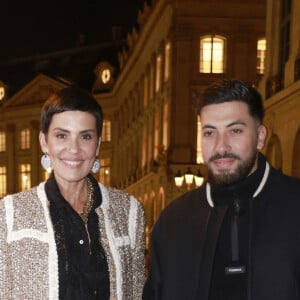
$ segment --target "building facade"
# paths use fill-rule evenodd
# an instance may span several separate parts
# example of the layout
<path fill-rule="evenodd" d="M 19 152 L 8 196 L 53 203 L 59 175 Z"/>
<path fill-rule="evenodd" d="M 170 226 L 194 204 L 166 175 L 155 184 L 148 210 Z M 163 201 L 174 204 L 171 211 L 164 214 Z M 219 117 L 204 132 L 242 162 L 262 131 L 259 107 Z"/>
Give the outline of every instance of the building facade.
<path fill-rule="evenodd" d="M 147 217 L 147 230 L 150 232 L 162 209 L 170 202 L 188 189 L 195 187 L 195 180 L 199 170 L 204 177 L 205 170 L 202 164 L 201 147 L 201 126 L 197 111 L 202 90 L 213 81 L 224 78 L 239 78 L 257 86 L 262 77 L 265 53 L 265 1 L 172 1 L 158 0 L 153 2 L 151 7 L 145 6 L 138 16 L 140 32 L 133 31 L 128 36 L 129 48 L 119 54 L 121 72 L 111 93 L 99 94 L 99 102 L 106 101 L 117 102 L 116 109 L 111 116 L 113 143 L 111 182 L 115 186 L 135 195 L 144 205 Z M 181 187 L 176 187 L 174 179 L 180 171 L 183 176 L 188 170 L 191 175 L 192 183 L 188 183 L 184 179 Z"/>
<path fill-rule="evenodd" d="M 300 160 L 299 156 L 300 150 L 300 48 L 300 21 L 297 14 L 300 10 L 300 5 L 299 1 L 293 0 L 267 0 L 266 35 L 268 49 L 267 53 L 265 73 L 263 79 L 260 83 L 259 87 L 265 99 L 266 115 L 265 122 L 268 128 L 268 139 L 265 151 L 268 158 L 275 167 L 290 175 L 300 177 Z"/>
<path fill-rule="evenodd" d="M 91 91 L 102 106 L 104 114 L 104 128 L 100 154 L 101 168 L 96 177 L 105 184 L 123 189 L 137 197 L 144 205 L 147 218 L 146 230 L 150 232 L 162 209 L 178 196 L 199 184 L 197 180 L 206 176 L 206 171 L 202 163 L 201 146 L 201 121 L 197 113 L 201 94 L 204 88 L 214 80 L 229 78 L 242 79 L 258 87 L 263 96 L 266 109 L 266 122 L 269 132 L 265 153 L 275 167 L 289 174 L 300 176 L 300 161 L 297 155 L 300 149 L 299 92 L 300 85 L 299 34 L 300 21 L 295 16 L 300 7 L 296 0 L 200 0 L 153 0 L 151 7 L 145 3 L 137 18 L 139 29 L 134 28 L 127 36 L 127 47 L 118 53 L 120 73 L 116 77 L 110 64 L 101 61 L 94 69 L 96 78 Z M 28 188 L 47 178 L 47 174 L 42 171 L 39 161 L 41 156 L 38 140 L 40 109 L 50 91 L 64 87 L 69 83 L 40 74 L 10 99 L 4 97 L 0 109 L 0 198 L 6 194 Z M 190 175 L 191 182 L 182 175 Z M 179 186 L 175 186 L 175 178 L 179 180 Z"/>
<path fill-rule="evenodd" d="M 40 115 L 42 106 L 45 101 L 52 92 L 63 88 L 69 85 L 69 82 L 56 79 L 40 74 L 27 84 L 17 93 L 6 100 L 5 91 L 0 108 L 0 199 L 6 195 L 31 188 L 49 177 L 49 173 L 42 169 L 40 162 L 42 154 L 39 143 L 40 121 Z M 101 153 L 99 157 L 102 164 L 102 169 L 94 176 L 99 180 L 105 184 L 109 184 L 110 180 L 110 167 L 107 163 L 112 155 L 111 142 L 111 124 L 109 120 L 104 117 Z M 108 112 L 111 110 L 109 105 L 103 109 Z"/>

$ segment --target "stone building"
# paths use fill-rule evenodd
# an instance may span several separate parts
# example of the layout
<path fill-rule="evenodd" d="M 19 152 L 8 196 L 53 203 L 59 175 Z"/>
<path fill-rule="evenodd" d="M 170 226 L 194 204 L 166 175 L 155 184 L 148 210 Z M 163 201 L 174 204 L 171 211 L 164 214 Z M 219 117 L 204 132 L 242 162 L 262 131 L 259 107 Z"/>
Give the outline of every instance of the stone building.
<path fill-rule="evenodd" d="M 300 85 L 299 32 L 300 23 L 296 15 L 300 8 L 297 0 L 153 0 L 151 6 L 146 3 L 137 18 L 139 26 L 127 34 L 127 46 L 118 52 L 118 73 L 115 66 L 104 60 L 99 60 L 93 68 L 95 76 L 90 89 L 103 108 L 105 120 L 100 156 L 102 167 L 96 177 L 103 182 L 134 194 L 144 205 L 147 217 L 147 231 L 149 232 L 162 209 L 175 198 L 187 190 L 196 187 L 196 181 L 205 175 L 200 146 L 201 138 L 201 125 L 197 112 L 201 91 L 213 81 L 224 78 L 236 78 L 244 80 L 258 87 L 263 96 L 267 114 L 265 119 L 269 132 L 265 153 L 275 167 L 288 174 L 300 176 L 300 160 L 298 156 L 300 145 L 300 103 L 298 99 Z M 4 93 L 0 113 L 0 196 L 32 186 L 48 176 L 40 168 L 39 162 L 41 154 L 37 140 L 40 107 L 50 91 L 71 84 L 62 77 L 55 77 L 39 74 L 15 94 L 5 99 Z M 191 176 L 191 184 L 183 177 L 187 172 Z M 181 186 L 175 186 L 175 177 L 180 181 Z"/>
<path fill-rule="evenodd" d="M 265 99 L 266 115 L 265 122 L 268 128 L 268 139 L 265 151 L 268 158 L 275 167 L 290 175 L 300 177 L 300 82 L 300 20 L 298 16 L 300 9 L 300 5 L 299 1 L 293 0 L 268 0 L 266 10 L 267 10 L 266 23 L 267 54 L 265 72 L 263 79 L 260 83 L 259 87 Z"/>
<path fill-rule="evenodd" d="M 168 203 L 185 191 L 196 186 L 198 172 L 205 176 L 200 147 L 201 137 L 201 126 L 197 111 L 201 92 L 210 82 L 224 78 L 239 78 L 257 86 L 264 73 L 265 41 L 265 2 L 260 0 L 256 1 L 204 1 L 156 0 L 150 8 L 145 4 L 144 9 L 138 14 L 139 31 L 134 29 L 128 35 L 128 48 L 119 53 L 121 71 L 111 92 L 96 94 L 100 103 L 115 103 L 115 109 L 111 110 L 112 137 L 111 184 L 135 195 L 144 205 L 147 217 L 147 230 L 150 231 L 160 212 Z M 191 183 L 179 176 L 182 186 L 177 188 L 174 179 L 179 174 L 190 173 Z"/>
<path fill-rule="evenodd" d="M 38 140 L 38 136 L 40 129 L 40 113 L 42 105 L 51 92 L 72 84 L 91 91 L 96 82 L 95 77 L 96 67 L 100 60 L 106 60 L 105 66 L 112 64 L 118 60 L 111 55 L 127 42 L 121 39 L 101 44 L 90 45 L 29 57 L 19 58 L 0 63 L 0 199 L 5 195 L 26 189 L 36 185 L 41 181 L 45 179 L 50 175 L 43 171 L 40 165 L 41 152 Z M 110 121 L 105 119 L 104 123 L 102 151 L 101 155 L 107 157 L 111 156 L 111 146 Z M 109 183 L 108 169 L 102 168 L 97 176 L 104 183 Z M 106 91 L 110 85 L 107 84 L 101 91 Z M 105 110 L 109 111 L 110 103 Z"/>

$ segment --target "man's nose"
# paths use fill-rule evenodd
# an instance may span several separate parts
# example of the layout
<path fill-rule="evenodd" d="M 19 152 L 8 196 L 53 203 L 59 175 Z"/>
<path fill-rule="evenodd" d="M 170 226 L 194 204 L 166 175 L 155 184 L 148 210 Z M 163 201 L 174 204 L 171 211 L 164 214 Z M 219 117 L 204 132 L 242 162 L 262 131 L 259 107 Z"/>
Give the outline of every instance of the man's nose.
<path fill-rule="evenodd" d="M 218 135 L 216 143 L 216 149 L 215 149 L 217 153 L 223 154 L 230 151 L 231 149 L 230 141 L 227 135 L 225 134 L 222 134 Z"/>

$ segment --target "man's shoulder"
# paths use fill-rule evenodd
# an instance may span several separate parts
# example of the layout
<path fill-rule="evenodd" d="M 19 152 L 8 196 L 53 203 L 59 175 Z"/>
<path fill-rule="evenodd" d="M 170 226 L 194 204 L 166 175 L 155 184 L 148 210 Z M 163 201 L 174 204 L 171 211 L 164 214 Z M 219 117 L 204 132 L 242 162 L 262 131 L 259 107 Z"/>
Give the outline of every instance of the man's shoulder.
<path fill-rule="evenodd" d="M 300 192 L 300 178 L 295 177 L 293 176 L 287 175 L 278 170 L 272 168 L 271 175 L 272 173 L 273 182 L 277 183 L 279 188 L 281 188 L 285 187 L 294 189 Z"/>
<path fill-rule="evenodd" d="M 274 203 L 275 200 L 279 201 L 278 203 L 284 202 L 287 206 L 291 205 L 295 207 L 300 208 L 300 179 L 298 178 L 287 175 L 278 170 L 272 169 L 269 179 L 266 185 L 266 190 L 270 197 L 272 197 Z"/>
<path fill-rule="evenodd" d="M 205 192 L 205 187 L 204 185 L 199 188 L 190 191 L 182 195 L 174 200 L 163 210 L 161 215 L 163 218 L 171 215 L 174 216 L 179 215 L 183 216 L 192 214 L 193 212 L 197 212 L 205 211 L 210 208 L 210 207 L 206 199 Z"/>

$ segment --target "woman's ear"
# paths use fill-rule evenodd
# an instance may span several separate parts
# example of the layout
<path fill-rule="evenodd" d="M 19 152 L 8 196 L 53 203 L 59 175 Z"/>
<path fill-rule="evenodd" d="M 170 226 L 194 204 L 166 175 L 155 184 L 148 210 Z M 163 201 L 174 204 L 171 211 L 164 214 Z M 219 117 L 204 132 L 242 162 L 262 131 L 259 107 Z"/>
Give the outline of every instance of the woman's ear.
<path fill-rule="evenodd" d="M 101 142 L 101 137 L 99 137 L 99 138 L 96 150 L 96 156 L 100 155 L 99 154 Z"/>
<path fill-rule="evenodd" d="M 48 152 L 48 150 L 46 136 L 43 132 L 40 131 L 39 136 L 39 140 L 42 151 L 44 153 Z"/>
<path fill-rule="evenodd" d="M 267 129 L 264 125 L 260 125 L 258 128 L 258 132 L 257 149 L 259 150 L 263 149 L 264 145 L 265 147 L 265 143 L 267 136 Z"/>

